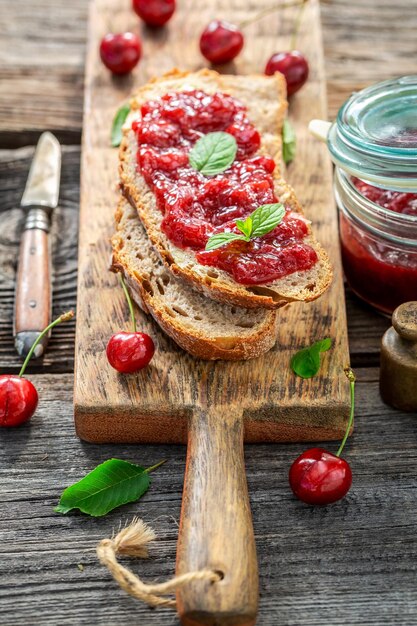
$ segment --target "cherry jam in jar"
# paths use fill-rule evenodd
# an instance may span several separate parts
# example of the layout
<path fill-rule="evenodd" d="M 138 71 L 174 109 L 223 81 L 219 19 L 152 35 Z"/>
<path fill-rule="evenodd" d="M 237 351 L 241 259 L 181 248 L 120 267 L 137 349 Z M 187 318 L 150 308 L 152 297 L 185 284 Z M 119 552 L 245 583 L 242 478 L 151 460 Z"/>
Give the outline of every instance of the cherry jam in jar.
<path fill-rule="evenodd" d="M 335 165 L 335 192 L 338 208 L 342 257 L 345 276 L 353 291 L 364 300 L 383 313 L 391 314 L 402 302 L 417 300 L 417 76 L 408 76 L 375 85 L 354 94 L 340 109 L 336 122 L 331 126 L 327 136 L 327 143 Z"/>
<path fill-rule="evenodd" d="M 350 176 L 338 168 L 336 172 L 335 183 L 336 198 L 339 209 L 339 224 L 343 265 L 346 278 L 352 289 L 357 295 L 383 313 L 391 314 L 401 303 L 417 299 L 417 194 L 383 190 L 359 179 Z"/>

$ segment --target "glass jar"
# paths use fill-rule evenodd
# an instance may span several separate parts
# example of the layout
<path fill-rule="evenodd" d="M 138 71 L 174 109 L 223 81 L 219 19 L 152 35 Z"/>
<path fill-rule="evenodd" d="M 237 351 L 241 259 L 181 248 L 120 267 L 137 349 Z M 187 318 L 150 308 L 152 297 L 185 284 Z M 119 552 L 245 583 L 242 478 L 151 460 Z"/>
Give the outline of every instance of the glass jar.
<path fill-rule="evenodd" d="M 311 125 L 312 133 L 327 141 L 331 157 L 336 166 L 334 185 L 339 214 L 339 223 L 343 265 L 346 278 L 355 293 L 380 311 L 389 314 L 404 301 L 417 300 L 417 76 L 409 76 L 377 84 L 353 94 L 341 108 L 334 124 L 329 124 L 313 121 Z"/>
<path fill-rule="evenodd" d="M 417 299 L 417 193 L 414 199 L 410 198 L 410 202 L 415 202 L 416 213 L 412 215 L 401 213 L 382 207 L 365 196 L 358 187 L 359 180 L 337 167 L 335 173 L 335 190 L 336 200 L 339 210 L 339 223 L 342 259 L 345 276 L 353 291 L 364 300 L 382 312 L 389 314 L 401 303 Z M 407 194 L 393 192 L 394 200 Z"/>

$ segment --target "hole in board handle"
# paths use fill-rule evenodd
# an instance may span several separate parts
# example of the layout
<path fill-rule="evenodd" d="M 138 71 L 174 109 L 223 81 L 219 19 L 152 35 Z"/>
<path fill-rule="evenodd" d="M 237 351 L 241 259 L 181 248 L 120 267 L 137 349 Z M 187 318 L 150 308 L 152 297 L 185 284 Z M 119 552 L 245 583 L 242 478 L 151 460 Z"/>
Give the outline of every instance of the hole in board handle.
<path fill-rule="evenodd" d="M 219 576 L 219 581 L 215 581 L 218 582 L 222 582 L 220 581 L 224 580 L 225 576 L 224 572 L 221 570 L 214 570 L 214 573 Z M 214 584 L 215 584 L 215 582 L 211 583 Z"/>

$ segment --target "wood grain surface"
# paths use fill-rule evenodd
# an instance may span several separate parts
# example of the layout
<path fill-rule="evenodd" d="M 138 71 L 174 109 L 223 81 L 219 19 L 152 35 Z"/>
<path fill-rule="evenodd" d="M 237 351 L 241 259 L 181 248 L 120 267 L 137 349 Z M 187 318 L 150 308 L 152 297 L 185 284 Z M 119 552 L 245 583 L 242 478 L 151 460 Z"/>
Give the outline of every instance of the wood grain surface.
<path fill-rule="evenodd" d="M 207 568 L 219 573 L 222 579 L 214 584 L 200 581 L 195 581 L 177 591 L 177 605 L 182 624 L 186 626 L 254 626 L 258 605 L 258 572 L 255 542 L 248 493 L 243 454 L 243 429 L 242 410 L 238 407 L 212 405 L 203 409 L 197 409 L 190 423 L 188 438 L 187 456 L 176 560 L 176 571 L 178 575 Z"/>
<path fill-rule="evenodd" d="M 324 296 L 311 304 L 297 303 L 279 310 L 280 324 L 275 348 L 263 356 L 250 362 L 199 362 L 180 350 L 143 313 L 138 313 L 139 327 L 151 334 L 156 343 L 156 353 L 150 368 L 129 377 L 119 375 L 106 364 L 105 345 L 113 329 L 126 328 L 128 309 L 116 276 L 108 273 L 109 239 L 114 229 L 114 213 L 116 202 L 117 152 L 109 146 L 109 131 L 114 112 L 135 84 L 178 65 L 184 69 L 196 69 L 201 65 L 194 39 L 189 36 L 201 21 L 200 6 L 180 7 L 170 29 L 171 38 L 163 44 L 149 34 L 150 54 L 128 80 L 115 81 L 97 58 L 99 41 L 112 22 L 115 8 L 114 0 L 97 0 L 91 5 L 89 40 L 86 69 L 80 214 L 79 269 L 74 403 L 77 434 L 83 439 L 93 442 L 184 442 L 187 423 L 199 401 L 200 380 L 205 379 L 213 405 L 234 406 L 243 409 L 246 441 L 277 441 L 337 439 L 344 435 L 349 411 L 349 395 L 343 368 L 349 360 L 342 274 L 337 231 L 337 220 L 332 191 L 331 167 L 326 148 L 309 135 L 307 128 L 309 119 L 327 117 L 318 4 L 313 0 L 306 6 L 300 37 L 310 62 L 310 76 L 305 88 L 291 101 L 291 116 L 297 132 L 297 157 L 291 169 L 291 181 L 308 218 L 312 219 L 316 236 L 328 252 L 334 268 L 333 283 Z M 241 59 L 225 68 L 225 72 L 256 72 L 267 49 L 284 45 L 296 12 L 293 8 L 291 13 L 274 15 L 273 38 L 259 22 L 251 26 L 252 36 Z M 288 365 L 294 351 L 325 337 L 332 337 L 332 351 L 323 358 L 323 366 L 315 379 L 305 380 L 295 377 Z M 136 19 L 130 9 L 130 0 L 118 0 L 117 21 L 134 30 Z M 239 5 L 239 20 L 248 15 L 244 2 Z M 264 2 L 257 7 L 269 6 Z"/>
<path fill-rule="evenodd" d="M 0 107 L 0 142 L 4 148 L 14 148 L 35 142 L 45 128 L 50 129 L 64 143 L 80 143 L 83 108 L 83 81 L 87 26 L 88 0 L 41 0 L 35 4 L 33 0 L 15 0 L 0 3 L 0 82 L 1 86 Z M 329 109 L 330 118 L 334 118 L 339 107 L 352 91 L 377 81 L 416 72 L 415 58 L 416 46 L 415 36 L 417 0 L 353 0 L 325 0 L 320 3 L 323 27 Z M 253 16 L 258 10 L 258 0 L 210 0 L 218 8 L 211 10 L 203 0 L 178 0 L 185 14 L 192 12 L 201 16 L 195 26 L 187 31 L 187 46 L 196 49 L 196 34 L 206 22 L 214 17 L 232 17 L 235 23 L 249 12 Z M 280 18 L 270 16 L 259 23 L 259 27 L 269 37 L 274 49 L 278 51 L 276 35 Z M 126 22 L 113 15 L 112 29 L 124 29 Z M 134 25 L 145 39 L 150 36 L 149 29 L 135 21 Z M 157 37 L 161 44 L 170 37 L 170 31 L 163 30 Z M 255 25 L 245 28 L 246 36 L 250 39 L 255 29 Z M 261 71 L 268 55 L 266 49 L 262 57 Z M 147 60 L 152 56 L 148 47 L 144 52 Z M 289 46 L 289 25 L 285 49 Z M 168 65 L 163 58 L 161 70 Z M 298 47 L 303 48 L 301 38 Z"/>
<path fill-rule="evenodd" d="M 159 538 L 146 561 L 127 559 L 122 561 L 147 581 L 164 581 L 174 573 L 185 459 L 185 447 L 168 445 L 90 445 L 76 440 L 72 425 L 72 375 L 39 375 L 31 377 L 41 396 L 40 406 L 30 425 L 0 433 L 1 496 L 0 595 L 2 626 L 111 626 L 179 626 L 173 611 L 151 610 L 122 592 L 98 562 L 94 551 L 97 542 L 138 515 L 156 529 Z M 357 426 L 345 454 L 352 467 L 354 480 L 351 492 L 343 501 L 331 507 L 311 508 L 294 499 L 288 487 L 287 473 L 292 460 L 302 451 L 303 445 L 248 444 L 244 451 L 260 570 L 260 604 L 258 626 L 372 626 L 414 626 L 417 609 L 417 545 L 414 522 L 417 512 L 417 424 L 415 415 L 393 411 L 380 402 L 376 368 L 357 369 Z M 114 456 L 148 466 L 165 457 L 168 463 L 152 475 L 152 486 L 143 499 L 96 519 L 76 514 L 63 517 L 52 512 L 62 490 L 104 460 Z"/>
<path fill-rule="evenodd" d="M 152 611 L 121 592 L 98 563 L 94 551 L 96 543 L 139 514 L 156 529 L 160 540 L 153 546 L 149 561 L 124 561 L 147 580 L 166 580 L 174 571 L 185 457 L 185 447 L 172 445 L 99 446 L 81 443 L 74 435 L 72 409 L 74 322 L 56 327 L 44 359 L 32 363 L 30 371 L 43 373 L 31 377 L 40 392 L 40 406 L 31 423 L 17 430 L 0 432 L 1 505 L 0 510 L 0 620 L 3 626 L 104 626 L 115 625 L 178 626 L 174 613 L 167 610 Z M 249 445 L 244 449 L 260 570 L 260 626 L 415 626 L 417 619 L 417 545 L 414 520 L 417 514 L 417 432 L 415 415 L 397 412 L 382 404 L 378 390 L 379 341 L 389 324 L 346 290 L 351 362 L 358 376 L 356 429 L 345 452 L 355 476 L 351 492 L 345 500 L 329 508 L 311 509 L 294 500 L 288 488 L 287 475 L 289 465 L 304 445 Z M 61 139 L 78 144 L 81 136 L 82 92 L 87 0 L 45 0 L 35 3 L 19 0 L 0 3 L 0 162 L 0 371 L 17 371 L 21 364 L 13 349 L 12 328 L 13 295 L 18 244 L 24 219 L 19 204 L 34 147 L 19 148 L 35 141 L 43 129 L 58 130 Z M 330 116 L 352 90 L 382 78 L 417 72 L 416 52 L 417 6 L 416 0 L 352 0 L 334 0 L 321 3 Z M 148 465 L 166 457 L 169 462 L 153 475 L 153 486 L 143 499 L 96 520 L 75 514 L 64 518 L 51 511 L 63 488 L 112 455 Z M 64 147 L 60 205 L 55 212 L 51 237 L 54 269 L 54 316 L 75 305 L 76 255 L 80 147 Z M 257 3 L 247 0 L 253 12 Z"/>

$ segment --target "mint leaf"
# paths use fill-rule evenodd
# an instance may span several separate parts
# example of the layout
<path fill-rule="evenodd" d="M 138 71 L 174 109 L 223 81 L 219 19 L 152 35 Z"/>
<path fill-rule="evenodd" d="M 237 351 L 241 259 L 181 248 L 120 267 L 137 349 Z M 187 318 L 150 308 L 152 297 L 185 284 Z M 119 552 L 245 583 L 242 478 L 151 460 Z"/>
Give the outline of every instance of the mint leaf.
<path fill-rule="evenodd" d="M 268 233 L 274 229 L 280 222 L 285 214 L 285 207 L 280 203 L 274 203 L 260 206 L 249 216 L 244 220 L 236 220 L 236 226 L 243 234 L 243 236 L 233 233 L 226 232 L 216 234 L 209 238 L 205 250 L 212 250 L 220 247 L 234 240 L 239 239 L 247 241 L 256 237 L 259 237 Z"/>
<path fill-rule="evenodd" d="M 211 132 L 200 138 L 195 144 L 189 154 L 189 162 L 192 167 L 207 176 L 213 176 L 226 170 L 235 160 L 237 149 L 237 144 L 235 139 L 231 134 L 224 132 Z"/>
<path fill-rule="evenodd" d="M 263 236 L 273 230 L 281 221 L 285 214 L 285 207 L 280 203 L 276 203 L 272 204 L 268 204 L 258 207 L 251 215 L 253 229 L 252 229 L 251 238 Z"/>
<path fill-rule="evenodd" d="M 66 488 L 62 494 L 58 505 L 54 508 L 55 512 L 65 514 L 74 509 L 78 509 L 82 512 L 96 517 L 105 515 L 113 509 L 126 503 L 136 501 L 148 490 L 150 483 L 149 472 L 161 464 L 146 469 L 135 464 L 118 459 L 110 459 L 99 465 L 78 482 Z"/>
<path fill-rule="evenodd" d="M 214 250 L 226 244 L 236 240 L 246 240 L 245 236 L 234 233 L 228 232 L 225 232 L 216 234 L 209 238 L 206 245 L 205 250 L 210 251 Z"/>
<path fill-rule="evenodd" d="M 111 143 L 112 147 L 117 147 L 120 145 L 122 138 L 122 128 L 130 111 L 130 104 L 125 104 L 120 107 L 116 113 L 112 123 L 111 136 Z"/>
<path fill-rule="evenodd" d="M 291 367 L 294 373 L 303 378 L 310 378 L 318 373 L 320 366 L 320 353 L 329 350 L 332 344 L 330 337 L 316 342 L 309 347 L 302 349 L 293 356 L 291 360 Z"/>
<path fill-rule="evenodd" d="M 236 226 L 245 236 L 247 241 L 249 241 L 251 236 L 253 227 L 252 219 L 249 215 L 244 221 L 240 220 L 236 220 Z"/>
<path fill-rule="evenodd" d="M 283 153 L 283 159 L 286 164 L 290 162 L 294 159 L 296 151 L 296 137 L 294 129 L 288 119 L 285 119 L 283 125 L 282 131 Z"/>

